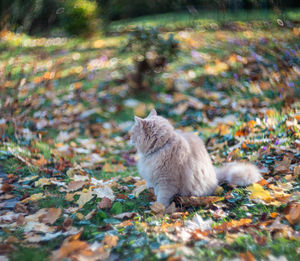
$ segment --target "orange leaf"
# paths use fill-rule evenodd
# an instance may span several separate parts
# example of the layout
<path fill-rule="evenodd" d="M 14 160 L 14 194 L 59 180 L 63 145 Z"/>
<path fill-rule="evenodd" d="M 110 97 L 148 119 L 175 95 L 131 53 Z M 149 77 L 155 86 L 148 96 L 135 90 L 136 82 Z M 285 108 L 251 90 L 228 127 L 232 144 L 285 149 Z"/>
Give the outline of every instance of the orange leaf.
<path fill-rule="evenodd" d="M 274 212 L 273 211 L 270 215 L 270 217 L 275 218 L 279 215 L 278 213 Z"/>
<path fill-rule="evenodd" d="M 256 182 L 262 186 L 264 186 L 268 184 L 268 182 L 264 179 L 262 179 L 258 182 Z"/>
<path fill-rule="evenodd" d="M 298 203 L 294 203 L 289 205 L 288 205 L 285 210 L 285 213 L 288 213 L 285 216 L 285 217 L 289 222 L 289 223 L 294 225 L 295 224 L 299 224 L 300 222 L 300 204 Z"/>
<path fill-rule="evenodd" d="M 248 224 L 252 223 L 252 220 L 250 219 L 241 219 L 239 220 L 232 220 L 228 222 L 226 222 L 220 225 L 213 227 L 213 229 L 220 231 L 225 231 L 229 229 L 237 228 Z"/>
<path fill-rule="evenodd" d="M 244 261 L 254 261 L 256 260 L 252 253 L 248 251 L 246 253 L 242 253 L 240 254 L 240 258 Z"/>
<path fill-rule="evenodd" d="M 75 253 L 79 253 L 80 251 L 85 250 L 88 246 L 88 244 L 86 242 L 77 240 L 78 241 L 65 242 L 59 250 L 56 250 L 59 252 L 55 252 L 51 259 L 52 260 L 60 260 L 64 259 L 68 257 L 72 254 L 73 256 Z"/>
<path fill-rule="evenodd" d="M 102 241 L 102 245 L 103 243 L 106 247 L 110 248 L 113 247 L 117 245 L 118 237 L 118 236 L 109 235 L 107 234 Z"/>
<path fill-rule="evenodd" d="M 47 164 L 47 160 L 45 159 L 43 155 L 41 155 L 40 159 L 34 161 L 34 164 L 40 167 L 41 166 L 43 166 Z"/>

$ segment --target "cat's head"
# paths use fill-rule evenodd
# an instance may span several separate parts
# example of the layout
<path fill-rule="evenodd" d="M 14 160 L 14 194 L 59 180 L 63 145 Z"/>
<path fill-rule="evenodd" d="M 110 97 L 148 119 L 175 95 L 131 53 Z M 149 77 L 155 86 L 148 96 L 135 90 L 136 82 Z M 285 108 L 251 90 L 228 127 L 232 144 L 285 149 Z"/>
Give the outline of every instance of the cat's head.
<path fill-rule="evenodd" d="M 136 116 L 134 118 L 135 122 L 130 132 L 130 139 L 132 144 L 137 148 L 138 152 L 142 153 L 146 153 L 151 152 L 164 145 L 168 141 L 171 136 L 173 132 L 173 128 L 167 119 L 166 119 L 158 115 L 154 108 L 147 117 L 143 119 Z"/>

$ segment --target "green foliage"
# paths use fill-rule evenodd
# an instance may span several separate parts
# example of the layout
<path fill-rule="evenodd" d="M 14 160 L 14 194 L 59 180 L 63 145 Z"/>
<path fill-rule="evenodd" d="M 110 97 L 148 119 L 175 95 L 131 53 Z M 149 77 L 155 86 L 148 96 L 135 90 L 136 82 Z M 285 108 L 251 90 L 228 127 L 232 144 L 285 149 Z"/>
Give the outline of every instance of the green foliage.
<path fill-rule="evenodd" d="M 0 29 L 3 28 L 10 29 L 21 32 L 28 32 L 32 33 L 45 31 L 56 27 L 64 30 L 71 34 L 80 35 L 88 35 L 94 32 L 96 29 L 98 14 L 98 4 L 93 0 L 68 0 L 64 1 L 56 0 L 19 0 L 9 1 L 5 0 L 0 5 Z"/>
<path fill-rule="evenodd" d="M 172 61 L 176 56 L 179 50 L 178 45 L 178 41 L 174 39 L 173 35 L 171 33 L 166 39 L 162 36 L 157 28 L 149 28 L 137 27 L 129 34 L 127 43 L 123 51 L 129 52 L 128 51 L 134 54 L 135 73 L 130 79 L 132 84 L 134 88 L 139 89 L 149 89 L 150 82 L 145 79 L 148 74 L 149 78 L 153 80 L 154 75 L 163 71 L 168 62 Z"/>
<path fill-rule="evenodd" d="M 65 15 L 63 19 L 63 25 L 69 33 L 77 35 L 88 35 L 92 33 L 96 30 L 97 7 L 96 1 L 82 0 L 68 0 L 64 3 L 65 9 Z"/>
<path fill-rule="evenodd" d="M 136 55 L 137 59 L 144 59 L 142 60 L 151 59 L 146 55 L 157 57 L 157 59 L 162 59 L 162 58 L 170 60 L 172 58 L 176 55 L 178 48 L 178 41 L 174 39 L 173 35 L 171 33 L 167 39 L 162 37 L 158 29 L 159 28 L 149 28 L 149 29 L 141 27 L 137 27 L 129 34 L 128 41 L 126 49 L 132 51 Z"/>
<path fill-rule="evenodd" d="M 111 214 L 116 214 L 114 215 L 121 214 L 123 211 L 122 204 L 119 202 L 115 202 L 112 206 L 111 211 L 110 209 Z"/>
<path fill-rule="evenodd" d="M 16 252 L 15 250 L 10 257 L 10 260 L 21 260 L 28 261 L 35 260 L 37 261 L 42 260 L 48 260 L 48 254 L 46 250 L 42 248 L 32 248 L 20 246 L 19 247 Z"/>

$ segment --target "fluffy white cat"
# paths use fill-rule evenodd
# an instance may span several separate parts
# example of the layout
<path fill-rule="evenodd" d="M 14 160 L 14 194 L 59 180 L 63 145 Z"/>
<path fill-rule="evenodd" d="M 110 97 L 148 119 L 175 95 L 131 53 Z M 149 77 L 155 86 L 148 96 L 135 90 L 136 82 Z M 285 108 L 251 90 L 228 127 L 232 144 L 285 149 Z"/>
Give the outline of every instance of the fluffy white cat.
<path fill-rule="evenodd" d="M 172 197 L 176 194 L 184 196 L 203 196 L 213 194 L 218 184 L 224 182 L 244 186 L 257 182 L 263 178 L 257 169 L 254 165 L 247 163 L 230 163 L 221 168 L 215 168 L 212 163 L 209 155 L 202 140 L 197 136 L 192 133 L 185 133 L 174 129 L 167 119 L 157 115 L 156 111 L 152 110 L 148 117 L 144 119 L 135 116 L 135 123 L 130 132 L 132 144 L 136 147 L 139 156 L 138 165 L 139 174 L 145 179 L 148 187 L 153 187 L 158 202 L 168 206 Z"/>

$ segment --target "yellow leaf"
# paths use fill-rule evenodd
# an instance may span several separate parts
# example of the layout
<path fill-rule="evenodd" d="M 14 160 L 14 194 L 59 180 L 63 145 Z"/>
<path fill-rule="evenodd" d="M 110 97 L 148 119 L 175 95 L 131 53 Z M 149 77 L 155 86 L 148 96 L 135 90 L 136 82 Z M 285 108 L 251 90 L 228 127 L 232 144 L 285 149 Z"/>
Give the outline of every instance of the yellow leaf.
<path fill-rule="evenodd" d="M 76 216 L 79 220 L 83 220 L 84 219 L 84 215 L 82 213 L 78 212 L 77 214 L 76 212 Z"/>
<path fill-rule="evenodd" d="M 39 193 L 31 195 L 30 199 L 33 201 L 35 201 L 39 200 L 43 197 L 43 193 Z"/>
<path fill-rule="evenodd" d="M 76 203 L 79 205 L 79 208 L 82 208 L 86 203 L 90 201 L 93 197 L 94 196 L 92 191 L 90 190 L 86 191 L 82 191 L 80 194 L 80 197 Z"/>
<path fill-rule="evenodd" d="M 218 185 L 214 193 L 213 194 L 213 195 L 218 196 L 222 195 L 223 191 L 224 191 L 223 187 L 219 186 Z"/>
<path fill-rule="evenodd" d="M 139 103 L 134 109 L 134 113 L 136 116 L 143 117 L 147 114 L 146 113 L 147 108 L 145 104 L 143 103 Z"/>
<path fill-rule="evenodd" d="M 42 186 L 42 187 L 46 185 L 50 185 L 51 183 L 50 179 L 46 178 L 42 178 L 40 179 L 35 182 L 35 186 L 38 187 L 38 186 Z"/>
<path fill-rule="evenodd" d="M 271 196 L 269 191 L 265 190 L 264 190 L 262 186 L 256 183 L 254 183 L 248 187 L 248 189 L 251 193 L 249 197 L 251 199 L 260 199 L 265 201 L 269 201 L 271 200 Z"/>

